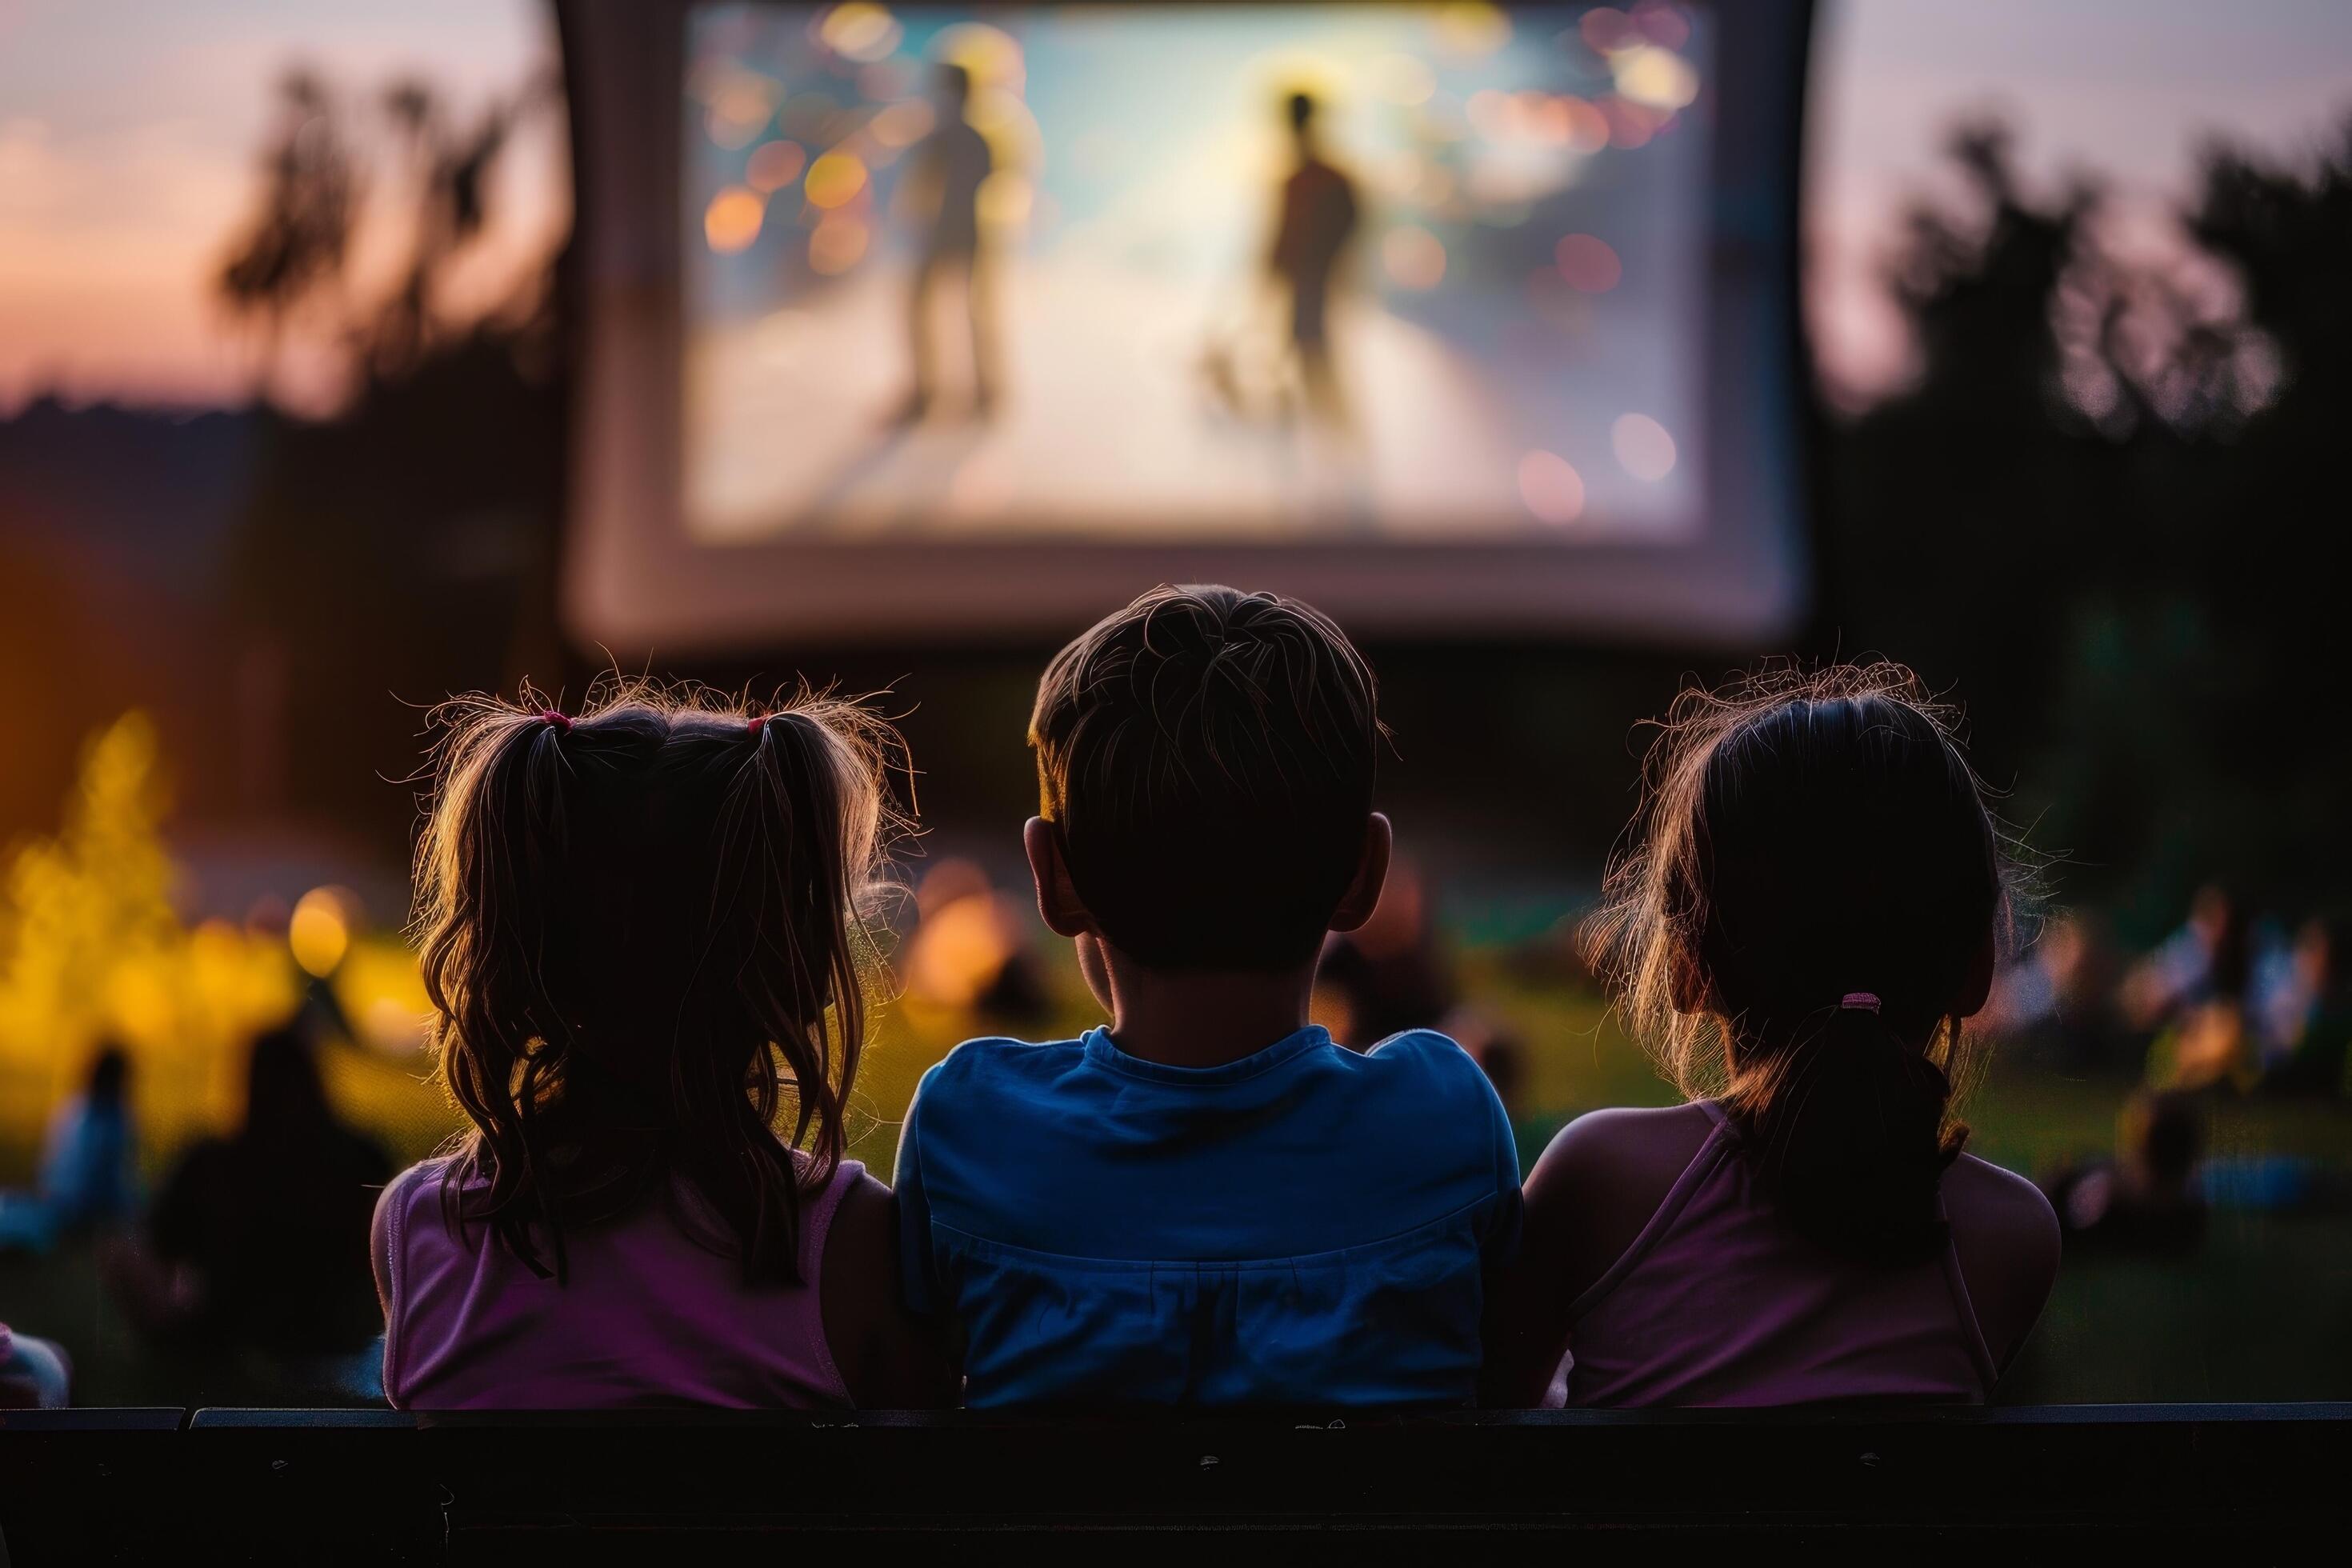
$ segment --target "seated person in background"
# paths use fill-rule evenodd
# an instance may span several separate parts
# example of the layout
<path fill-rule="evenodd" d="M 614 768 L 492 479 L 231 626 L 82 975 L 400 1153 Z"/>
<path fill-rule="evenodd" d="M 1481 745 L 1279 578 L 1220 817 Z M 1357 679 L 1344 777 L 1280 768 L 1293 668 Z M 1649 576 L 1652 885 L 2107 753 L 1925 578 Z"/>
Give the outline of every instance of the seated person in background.
<path fill-rule="evenodd" d="M 424 966 L 444 1082 L 474 1127 L 458 1153 L 411 1168 L 383 1194 L 371 1246 L 386 1321 L 383 1389 L 400 1408 L 576 1408 L 682 1405 L 829 1408 L 937 1404 L 953 1392 L 930 1335 L 897 1306 L 889 1194 L 843 1152 L 874 950 L 861 907 L 876 879 L 887 812 L 881 770 L 898 744 L 887 726 L 854 705 L 807 698 L 757 718 L 624 683 L 578 719 L 471 697 L 450 709 L 421 860 Z"/>
<path fill-rule="evenodd" d="M 1685 691 L 1650 759 L 1635 850 L 1612 870 L 1605 955 L 1632 1025 L 1692 1102 L 1676 1108 L 1596 1111 L 1562 1131 L 1528 1181 L 1526 1241 L 1490 1333 L 1486 1397 L 1504 1405 L 1536 1402 L 1570 1358 L 1560 1397 L 1580 1405 L 1762 1405 L 1863 1400 L 1982 1402 L 2038 1317 L 2057 1269 L 2060 1237 L 2047 1201 L 2028 1181 L 1960 1152 L 1967 1132 L 1950 1106 L 1969 1044 L 1960 1024 L 1985 1003 L 2006 918 L 2007 879 L 1996 829 L 1957 742 L 1908 671 L 1883 665 L 1771 676 L 1725 692 Z"/>
<path fill-rule="evenodd" d="M 2339 927 L 2325 918 L 2314 918 L 2304 924 L 2263 1002 L 2268 1049 L 2263 1087 L 2276 1092 L 2327 1095 L 2352 1094 L 2352 985 L 2347 984 Z"/>
<path fill-rule="evenodd" d="M 41 1251 L 64 1237 L 131 1219 L 141 1202 L 136 1126 L 130 1104 L 128 1056 L 120 1045 L 105 1044 L 93 1057 L 83 1091 L 61 1104 L 47 1127 L 36 1192 L 0 1194 L 0 1247 Z"/>
<path fill-rule="evenodd" d="M 2192 1254 L 2201 1244 L 2207 1226 L 2207 1205 L 2195 1179 L 2204 1143 L 2203 1113 L 2193 1096 L 2136 1091 L 2117 1118 L 2117 1157 L 2063 1171 L 2047 1187 L 2070 1251 L 2095 1249 L 2141 1253 Z"/>
<path fill-rule="evenodd" d="M 1328 931 L 1360 925 L 1378 901 L 1391 847 L 1390 824 L 1370 809 L 1381 728 L 1371 670 L 1332 622 L 1294 600 L 1219 587 L 1160 588 L 1104 620 L 1057 655 L 1042 679 L 1031 729 L 1044 800 L 1024 837 L 1045 924 L 1075 941 L 1083 973 L 1111 1021 L 1073 1041 L 967 1041 L 926 1076 L 901 1132 L 898 1189 L 907 1289 L 959 1342 L 969 1405 L 1095 1407 L 1466 1405 L 1475 1395 L 1485 1277 L 1517 1229 L 1518 1172 L 1503 1110 L 1473 1061 L 1442 1035 L 1408 1031 L 1357 1055 L 1307 1021 L 1317 959 Z"/>
<path fill-rule="evenodd" d="M 8 1325 L 0 1322 L 0 1410 L 58 1408 L 69 1404 L 70 1363 L 60 1348 L 43 1339 L 13 1333 Z"/>
<path fill-rule="evenodd" d="M 134 1321 L 160 1338 L 247 1347 L 283 1356 L 327 1355 L 364 1346 L 379 1330 L 365 1249 L 371 1210 L 392 1168 L 382 1147 L 334 1117 L 308 1041 L 289 1028 L 265 1033 L 252 1046 L 245 1122 L 232 1137 L 201 1139 L 184 1154 L 161 1188 L 145 1226 L 144 1245 L 110 1259 L 112 1280 Z"/>

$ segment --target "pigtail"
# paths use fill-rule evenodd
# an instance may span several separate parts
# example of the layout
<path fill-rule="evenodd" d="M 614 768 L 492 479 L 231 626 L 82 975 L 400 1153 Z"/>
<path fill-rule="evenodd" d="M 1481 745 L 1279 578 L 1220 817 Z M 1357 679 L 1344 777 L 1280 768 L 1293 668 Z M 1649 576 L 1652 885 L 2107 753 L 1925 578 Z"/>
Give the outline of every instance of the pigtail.
<path fill-rule="evenodd" d="M 751 954 L 735 980 L 743 1006 L 759 1026 L 765 1046 L 754 1066 L 744 1116 L 760 1130 L 778 1125 L 791 1099 L 788 1144 L 808 1157 L 798 1172 L 771 1137 L 740 1149 L 748 1182 L 746 1270 L 798 1279 L 797 1237 L 803 1194 L 829 1183 L 845 1153 L 845 1105 L 863 1045 L 871 942 L 858 910 L 883 812 L 870 718 L 846 705 L 814 700 L 747 721 L 748 750 L 730 788 L 721 847 L 723 918 L 744 925 Z"/>
<path fill-rule="evenodd" d="M 469 1157 L 453 1165 L 443 1191 L 445 1215 L 455 1223 L 483 1218 L 534 1272 L 549 1274 L 530 1233 L 533 1221 L 548 1226 L 558 1279 L 566 1266 L 560 1219 L 544 1203 L 535 1163 L 542 1142 L 537 1135 L 546 1084 L 562 1070 L 571 1045 L 571 1026 L 552 1000 L 541 965 L 550 892 L 569 853 L 565 740 L 572 727 L 561 715 L 478 699 L 454 703 L 436 716 L 449 728 L 436 755 L 440 788 L 417 852 L 422 977 L 436 1016 L 430 1038 L 446 1089 L 478 1130 Z M 479 1175 L 488 1190 L 470 1207 L 458 1202 L 463 1181 Z"/>
<path fill-rule="evenodd" d="M 1835 1253 L 1886 1264 L 1911 1264 L 1938 1255 L 1949 1234 L 1937 1198 L 1942 1173 L 1958 1155 L 1968 1133 L 1964 1124 L 1946 1125 L 1951 1084 L 1937 1063 L 1890 1027 L 1874 1005 L 1832 1007 L 1800 1027 L 1790 1046 L 1761 1061 L 1727 1097 L 1757 1176 L 1794 1229 Z"/>

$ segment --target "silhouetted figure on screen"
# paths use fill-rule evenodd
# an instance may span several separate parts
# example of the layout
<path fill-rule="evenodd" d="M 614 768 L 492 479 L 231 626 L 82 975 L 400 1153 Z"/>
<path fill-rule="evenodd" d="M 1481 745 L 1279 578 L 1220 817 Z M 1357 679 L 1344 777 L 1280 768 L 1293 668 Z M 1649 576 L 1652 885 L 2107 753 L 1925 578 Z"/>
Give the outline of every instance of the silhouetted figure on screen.
<path fill-rule="evenodd" d="M 1287 99 L 1286 110 L 1295 142 L 1297 164 L 1282 187 L 1279 224 L 1269 258 L 1270 270 L 1289 289 L 1291 300 L 1291 339 L 1310 407 L 1328 416 L 1339 416 L 1342 406 L 1332 368 L 1328 338 L 1328 310 L 1335 269 L 1358 221 L 1358 203 L 1351 180 L 1321 157 L 1314 129 L 1317 103 L 1302 91 Z"/>
<path fill-rule="evenodd" d="M 918 212 L 926 226 L 910 296 L 910 339 L 914 384 L 901 416 L 912 421 L 929 410 L 938 393 L 938 367 L 930 321 L 932 293 L 944 273 L 962 273 L 964 310 L 971 331 L 974 410 L 984 416 L 992 407 L 998 389 L 989 262 L 981 234 L 978 195 L 994 168 L 989 142 L 967 120 L 971 79 L 963 67 L 942 63 L 936 73 L 936 127 L 914 150 L 911 181 Z"/>

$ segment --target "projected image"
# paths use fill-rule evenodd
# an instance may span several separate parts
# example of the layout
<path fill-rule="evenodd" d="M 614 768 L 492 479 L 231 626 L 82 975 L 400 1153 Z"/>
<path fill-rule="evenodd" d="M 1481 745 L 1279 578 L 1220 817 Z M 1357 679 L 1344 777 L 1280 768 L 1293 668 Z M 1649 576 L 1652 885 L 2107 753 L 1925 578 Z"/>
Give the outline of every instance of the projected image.
<path fill-rule="evenodd" d="M 684 511 L 701 543 L 943 538 L 1278 542 L 1685 540 L 1700 522 L 1709 16 L 1654 0 L 1630 8 L 1350 5 L 903 9 L 871 5 L 702 6 L 689 16 L 684 133 Z"/>

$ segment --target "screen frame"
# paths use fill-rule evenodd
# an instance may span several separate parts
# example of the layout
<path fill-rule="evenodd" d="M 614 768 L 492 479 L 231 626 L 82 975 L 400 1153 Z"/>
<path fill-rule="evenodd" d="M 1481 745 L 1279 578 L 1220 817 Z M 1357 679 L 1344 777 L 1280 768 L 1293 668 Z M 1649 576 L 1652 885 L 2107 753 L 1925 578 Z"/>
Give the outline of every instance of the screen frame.
<path fill-rule="evenodd" d="M 616 657 L 737 653 L 788 643 L 872 644 L 919 633 L 926 638 L 1026 637 L 1076 629 L 1157 582 L 1218 581 L 1301 595 L 1360 633 L 1388 637 L 1571 638 L 1746 648 L 1781 638 L 1806 612 L 1811 577 L 1803 460 L 1807 364 L 1799 321 L 1799 218 L 1812 0 L 1738 0 L 1712 5 L 1718 69 L 1710 164 L 1705 386 L 1706 497 L 1698 540 L 1664 544 L 1289 541 L 1259 544 L 1042 539 L 862 542 L 806 539 L 717 545 L 691 538 L 683 512 L 682 99 L 688 16 L 698 0 L 556 0 L 572 147 L 576 353 L 560 600 L 566 632 Z"/>

